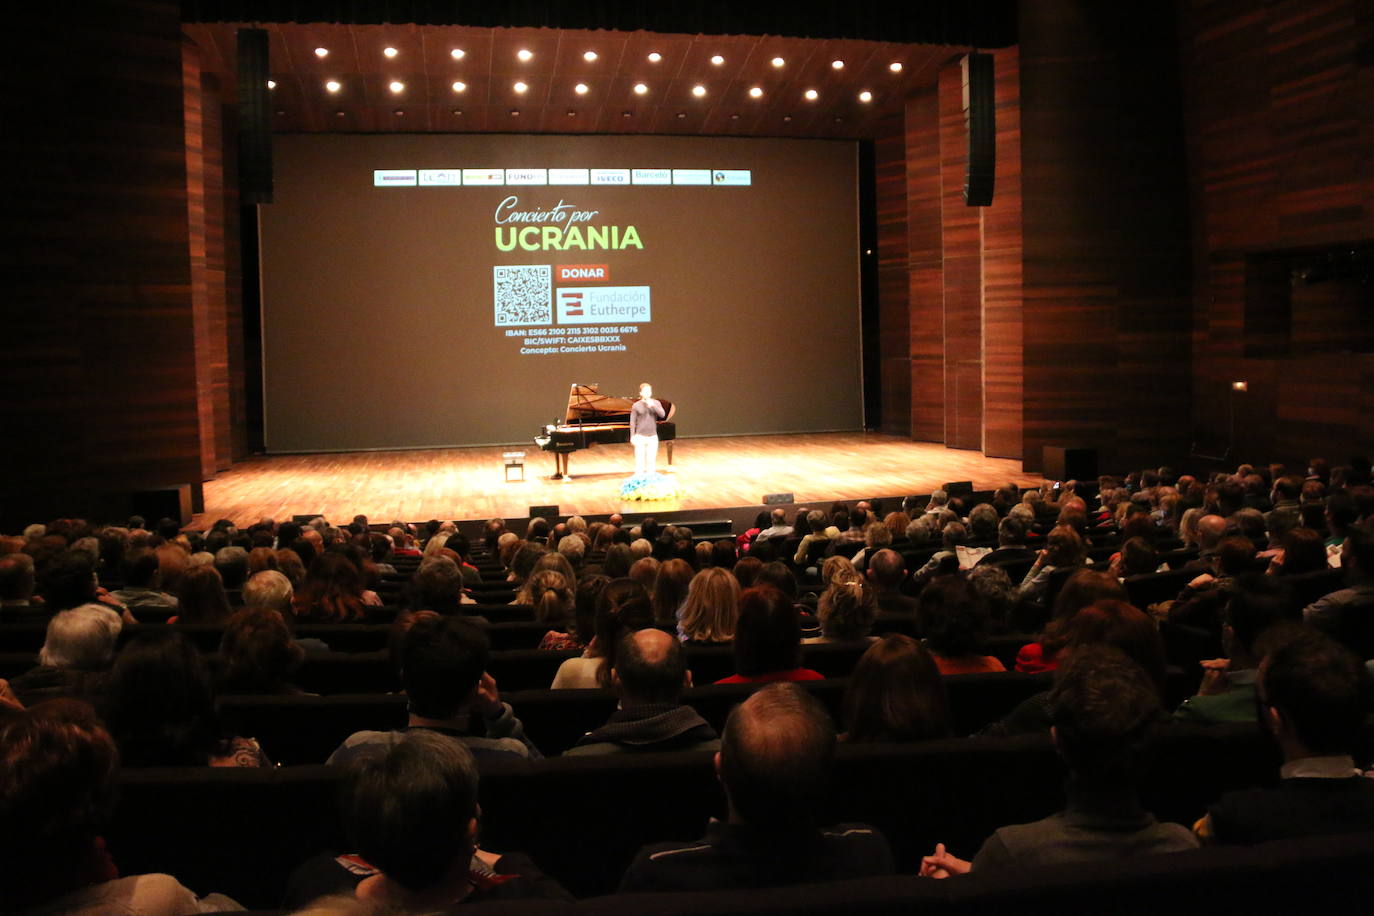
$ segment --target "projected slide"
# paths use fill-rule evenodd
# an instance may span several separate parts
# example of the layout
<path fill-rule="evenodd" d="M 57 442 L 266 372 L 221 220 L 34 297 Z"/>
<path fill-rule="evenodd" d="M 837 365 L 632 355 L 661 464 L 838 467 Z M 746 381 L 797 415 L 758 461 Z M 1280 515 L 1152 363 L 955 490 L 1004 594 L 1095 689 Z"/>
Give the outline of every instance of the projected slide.
<path fill-rule="evenodd" d="M 598 384 L 603 394 L 630 395 L 644 379 L 677 404 L 680 437 L 859 428 L 862 424 L 854 144 L 825 141 L 471 135 L 281 136 L 276 142 L 276 201 L 261 209 L 267 445 L 270 451 L 344 450 L 522 442 L 560 415 L 570 383 Z"/>

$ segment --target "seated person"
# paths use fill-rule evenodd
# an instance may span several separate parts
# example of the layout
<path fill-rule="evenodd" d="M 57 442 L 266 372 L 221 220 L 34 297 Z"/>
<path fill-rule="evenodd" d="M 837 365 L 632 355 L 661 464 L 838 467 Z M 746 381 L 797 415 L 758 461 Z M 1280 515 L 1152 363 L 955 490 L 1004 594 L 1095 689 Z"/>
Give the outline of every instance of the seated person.
<path fill-rule="evenodd" d="M 1348 585 L 1319 599 L 1303 609 L 1303 620 L 1327 632 L 1338 633 L 1341 628 L 1343 612 L 1348 608 L 1366 611 L 1374 600 L 1374 533 L 1351 527 L 1340 550 L 1340 566 Z"/>
<path fill-rule="evenodd" d="M 691 672 L 687 669 L 684 648 L 675 637 L 659 629 L 648 628 L 622 635 L 611 671 L 611 680 L 620 697 L 619 705 L 606 724 L 586 734 L 565 756 L 633 752 L 683 750 L 718 750 L 720 742 L 715 730 L 693 709 L 680 703 L 681 689 L 691 686 Z"/>
<path fill-rule="evenodd" d="M 1369 670 L 1350 651 L 1319 633 L 1307 632 L 1270 650 L 1260 664 L 1256 686 L 1263 725 L 1276 740 L 1283 755 L 1279 786 L 1232 791 L 1224 795 L 1193 828 L 1205 843 L 1250 844 L 1293 837 L 1374 830 L 1374 781 L 1355 768 L 1351 752 L 1372 702 Z"/>
<path fill-rule="evenodd" d="M 910 615 L 916 612 L 916 603 L 915 599 L 902 593 L 901 588 L 907 577 L 905 562 L 901 554 L 894 550 L 886 549 L 877 552 L 867 566 L 866 575 L 869 582 L 873 585 L 879 610 L 883 614 L 893 614 Z"/>
<path fill-rule="evenodd" d="M 1163 718 L 1157 690 L 1147 673 L 1118 650 L 1107 646 L 1089 646 L 1073 653 L 1057 671 L 1050 699 L 1052 740 L 1068 772 L 1066 809 L 1037 822 L 999 828 L 983 845 L 970 863 L 950 855 L 941 843 L 922 863 L 921 875 L 931 877 L 1013 868 L 1125 859 L 1135 856 L 1188 850 L 1198 846 L 1196 838 L 1183 825 L 1160 823 L 1141 806 L 1136 786 L 1148 763 L 1147 750 Z"/>
<path fill-rule="evenodd" d="M 571 897 L 554 880 L 541 874 L 526 856 L 494 853 L 478 848 L 478 767 L 469 749 L 432 731 L 414 730 L 375 756 L 357 760 L 346 777 L 342 820 L 358 854 L 340 856 L 320 855 L 297 868 L 288 882 L 287 907 L 299 907 L 323 895 L 343 893 L 398 913 L 433 912 L 455 904 L 492 900 L 542 898 L 570 901 Z"/>
<path fill-rule="evenodd" d="M 790 598 L 775 588 L 767 586 L 757 586 L 742 592 L 740 613 L 733 644 L 736 674 L 717 680 L 718 684 L 821 680 L 823 675 L 801 665 L 801 628 L 800 617 Z"/>
<path fill-rule="evenodd" d="M 894 860 L 885 839 L 870 827 L 848 823 L 825 829 L 819 821 L 836 743 L 833 722 L 819 703 L 794 684 L 772 684 L 760 689 L 730 713 L 715 764 L 728 803 L 728 822 L 711 821 L 703 838 L 690 843 L 670 842 L 647 846 L 638 853 L 621 880 L 620 892 L 736 889 L 775 886 L 891 874 Z"/>
<path fill-rule="evenodd" d="M 524 733 L 523 726 L 510 707 L 500 699 L 495 680 L 486 671 L 489 659 L 489 644 L 486 634 L 477 625 L 460 617 L 419 615 L 405 635 L 400 654 L 401 680 L 408 699 L 408 720 L 406 728 L 398 731 L 360 731 L 348 737 L 325 763 L 342 766 L 362 757 L 385 752 L 413 730 L 432 731 L 461 744 L 480 758 L 489 756 L 539 759 L 542 755 Z M 474 733 L 470 719 L 474 712 L 481 716 L 484 733 Z"/>
<path fill-rule="evenodd" d="M 834 642 L 863 642 L 872 640 L 870 634 L 878 613 L 876 588 L 856 573 L 852 578 L 832 582 L 819 597 L 816 615 L 820 625 L 821 636 L 804 639 L 805 643 Z"/>
<path fill-rule="evenodd" d="M 27 620 L 46 620 L 52 612 L 42 602 L 34 600 L 33 592 L 38 583 L 34 573 L 33 558 L 25 553 L 11 553 L 0 557 L 0 622 L 11 623 Z"/>
<path fill-rule="evenodd" d="M 1175 721 L 1205 724 L 1253 723 L 1257 721 L 1255 686 L 1259 661 L 1263 654 L 1262 645 L 1287 616 L 1289 594 L 1274 577 L 1256 573 L 1249 573 L 1237 578 L 1231 588 L 1224 615 L 1223 644 L 1228 654 L 1227 658 L 1203 660 L 1204 675 L 1198 694 L 1185 700 L 1172 715 Z"/>
<path fill-rule="evenodd" d="M 919 641 L 903 634 L 889 633 L 869 647 L 857 663 L 844 695 L 842 714 L 844 729 L 840 739 L 847 742 L 910 741 L 947 737 L 952 733 L 952 720 L 945 683 L 931 655 Z"/>
<path fill-rule="evenodd" d="M 950 576 L 934 580 L 922 591 L 918 603 L 918 620 L 921 632 L 925 634 L 925 643 L 941 673 L 946 675 L 1005 671 L 1005 667 L 997 657 L 983 654 L 982 643 L 987 614 L 986 606 L 979 594 L 962 577 Z"/>
<path fill-rule="evenodd" d="M 103 692 L 123 622 L 114 610 L 105 604 L 89 603 L 57 614 L 48 622 L 44 644 L 39 653 L 37 666 L 11 680 L 11 688 L 25 706 L 58 697 L 89 697 Z"/>
<path fill-rule="evenodd" d="M 36 916 L 100 916 L 129 913 L 144 916 L 178 916 L 241 909 L 234 901 L 217 894 L 201 899 L 166 873 L 120 876 L 100 836 L 113 806 L 114 779 L 120 758 L 113 741 L 88 705 L 74 700 L 54 700 L 27 711 L 0 707 L 0 824 L 0 887 L 4 887 L 4 911 Z"/>

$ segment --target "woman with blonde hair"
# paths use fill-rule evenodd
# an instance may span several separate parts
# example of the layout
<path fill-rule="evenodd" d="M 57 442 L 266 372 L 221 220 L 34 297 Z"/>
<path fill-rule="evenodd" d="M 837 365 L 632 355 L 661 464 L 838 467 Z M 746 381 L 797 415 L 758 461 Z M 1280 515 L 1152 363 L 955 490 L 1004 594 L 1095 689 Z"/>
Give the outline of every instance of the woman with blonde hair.
<path fill-rule="evenodd" d="M 515 597 L 509 604 L 518 605 L 528 604 L 537 606 L 538 599 L 534 593 L 533 580 L 540 573 L 550 571 L 558 573 L 565 579 L 568 590 L 571 592 L 576 590 L 576 575 L 569 560 L 562 553 L 550 552 L 543 555 L 535 562 L 525 581 L 516 592 Z"/>
<path fill-rule="evenodd" d="M 569 648 L 579 645 L 576 635 L 570 631 L 570 625 L 574 619 L 575 596 L 573 587 L 563 574 L 549 568 L 532 574 L 526 584 L 536 620 L 551 627 L 539 644 L 540 649 Z"/>
<path fill-rule="evenodd" d="M 821 578 L 823 584 L 827 589 L 837 582 L 847 582 L 861 577 L 852 562 L 848 558 L 836 555 L 826 559 L 821 568 Z"/>
<path fill-rule="evenodd" d="M 821 636 L 808 639 L 803 642 L 853 642 L 868 639 L 878 611 L 876 594 L 871 586 L 861 576 L 839 578 L 823 592 L 818 600 L 817 615 L 821 629 Z"/>
<path fill-rule="evenodd" d="M 691 579 L 678 628 L 680 638 L 689 643 L 728 643 L 733 639 L 738 618 L 741 589 L 738 580 L 728 571 L 719 567 L 712 567 L 698 573 Z"/>

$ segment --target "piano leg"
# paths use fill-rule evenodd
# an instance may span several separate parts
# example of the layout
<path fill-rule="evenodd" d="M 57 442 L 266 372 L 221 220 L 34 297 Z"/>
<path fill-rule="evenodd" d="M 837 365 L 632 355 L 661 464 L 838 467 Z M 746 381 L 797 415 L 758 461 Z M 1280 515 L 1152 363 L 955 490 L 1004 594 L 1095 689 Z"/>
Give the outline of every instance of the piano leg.
<path fill-rule="evenodd" d="M 555 463 L 555 472 L 550 479 L 559 480 L 563 479 L 563 463 L 565 456 L 561 453 L 554 451 L 553 456 Z"/>
<path fill-rule="evenodd" d="M 673 463 L 673 447 L 674 443 L 673 440 L 667 440 L 666 445 L 667 463 L 671 466 Z"/>

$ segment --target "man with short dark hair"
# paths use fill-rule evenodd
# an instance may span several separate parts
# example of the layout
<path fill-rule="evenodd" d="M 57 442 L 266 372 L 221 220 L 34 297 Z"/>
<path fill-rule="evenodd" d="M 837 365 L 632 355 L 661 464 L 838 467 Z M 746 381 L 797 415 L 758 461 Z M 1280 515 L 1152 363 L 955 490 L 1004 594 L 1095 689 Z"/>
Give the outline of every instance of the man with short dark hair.
<path fill-rule="evenodd" d="M 1374 613 L 1374 534 L 1352 527 L 1341 548 L 1341 565 L 1346 581 L 1346 587 L 1326 595 L 1304 608 L 1303 617 L 1305 621 L 1321 629 L 1334 632 L 1341 628 L 1345 615 L 1352 613 Z"/>
<path fill-rule="evenodd" d="M 728 804 L 728 822 L 711 821 L 705 836 L 697 842 L 655 844 L 641 850 L 621 880 L 621 892 L 731 889 L 775 886 L 891 874 L 894 860 L 885 839 L 869 826 L 850 824 L 822 828 L 819 818 L 827 791 L 836 739 L 833 723 L 818 701 L 794 684 L 772 684 L 753 694 L 730 713 L 715 764 Z"/>
<path fill-rule="evenodd" d="M 624 635 L 619 642 L 611 672 L 613 684 L 620 694 L 619 705 L 606 724 L 586 734 L 565 756 L 676 750 L 717 750 L 721 744 L 715 731 L 692 707 L 680 704 L 681 689 L 691 686 L 691 676 L 680 640 L 662 630 L 647 628 Z"/>
<path fill-rule="evenodd" d="M 1309 632 L 1271 650 L 1260 664 L 1257 685 L 1261 722 L 1277 741 L 1284 759 L 1278 787 L 1248 789 L 1226 793 L 1193 828 L 1204 841 L 1225 844 L 1252 844 L 1283 838 L 1374 830 L 1374 781 L 1355 768 L 1351 751 L 1371 705 L 1370 675 L 1364 664 L 1345 648 L 1319 633 Z"/>
<path fill-rule="evenodd" d="M 412 731 L 384 752 L 359 761 L 351 768 L 345 783 L 342 820 L 358 854 L 340 856 L 320 855 L 294 871 L 287 887 L 286 906 L 295 910 L 326 894 L 346 894 L 402 912 L 431 912 L 456 904 L 491 900 L 539 898 L 571 900 L 567 892 L 552 879 L 544 876 L 524 854 L 497 854 L 478 848 L 478 767 L 469 749 L 432 732 Z"/>
<path fill-rule="evenodd" d="M 402 683 L 409 702 L 407 728 L 399 731 L 361 731 L 350 736 L 325 762 L 338 766 L 387 749 L 401 741 L 409 730 L 433 731 L 465 746 L 479 758 L 495 756 L 540 759 L 541 753 L 525 735 L 522 724 L 509 705 L 501 701 L 495 680 L 485 671 L 489 658 L 489 642 L 484 632 L 468 620 L 452 616 L 418 619 L 406 635 L 401 655 Z M 484 737 L 469 733 L 471 713 L 480 714 L 486 729 Z"/>
<path fill-rule="evenodd" d="M 971 862 L 951 856 L 942 844 L 922 861 L 921 875 L 937 878 L 974 871 L 979 873 L 1025 866 L 1084 863 L 1195 849 L 1199 841 L 1182 825 L 1158 822 L 1140 803 L 1136 786 L 1146 767 L 1148 748 L 1156 733 L 1162 715 L 1157 687 L 1144 670 L 1115 648 L 1103 645 L 1079 646 L 1058 669 L 1049 700 L 1054 744 L 1068 771 L 1067 809 L 1040 821 L 1000 828 L 987 840 Z"/>
<path fill-rule="evenodd" d="M 446 556 L 432 556 L 423 560 L 412 578 L 412 605 L 414 610 L 431 610 L 441 614 L 457 614 L 462 612 L 462 605 L 474 603 L 464 592 L 465 582 L 462 570 L 458 563 Z M 475 617 L 468 618 L 485 625 L 485 618 Z"/>
<path fill-rule="evenodd" d="M 161 590 L 161 578 L 159 558 L 156 552 L 147 548 L 140 548 L 127 552 L 122 563 L 123 588 L 111 593 L 112 597 L 132 610 L 145 609 L 163 609 L 173 612 L 178 608 L 178 601 L 176 597 Z"/>
<path fill-rule="evenodd" d="M 1026 545 L 1027 528 L 1023 519 L 1015 515 L 1008 515 L 998 523 L 998 547 L 980 559 L 977 565 L 993 565 L 1010 561 L 1033 560 L 1036 553 Z"/>

